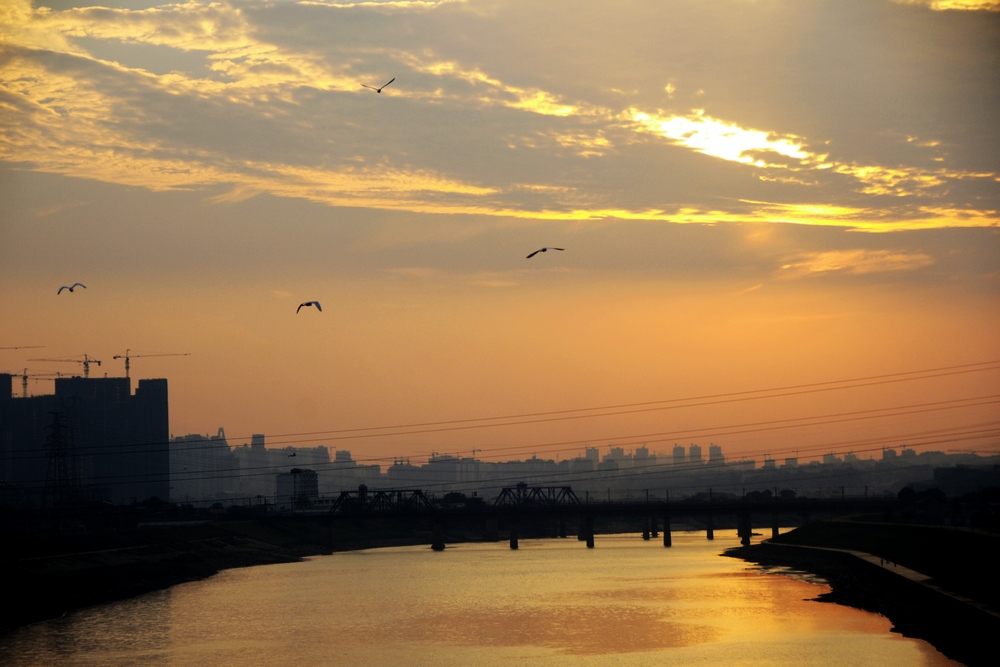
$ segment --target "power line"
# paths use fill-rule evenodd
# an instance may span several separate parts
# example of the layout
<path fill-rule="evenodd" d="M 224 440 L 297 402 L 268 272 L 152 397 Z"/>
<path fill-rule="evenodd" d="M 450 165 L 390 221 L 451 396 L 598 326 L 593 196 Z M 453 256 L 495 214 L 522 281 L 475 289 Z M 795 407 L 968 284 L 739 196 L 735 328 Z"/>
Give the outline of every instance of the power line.
<path fill-rule="evenodd" d="M 584 477 L 588 480 L 623 479 L 639 474 L 668 473 L 687 473 L 732 467 L 739 464 L 731 461 L 675 464 L 669 461 L 657 462 L 629 468 L 604 471 L 548 471 L 536 473 L 519 473 L 500 478 L 463 483 L 450 480 L 422 483 L 423 488 L 490 483 L 497 484 L 506 481 L 523 481 L 529 479 L 571 479 Z M 131 483 L 135 480 L 168 479 L 175 481 L 197 481 L 230 480 L 235 478 L 273 475 L 287 467 L 270 465 L 239 469 L 232 468 L 190 472 L 186 475 L 168 473 L 111 475 L 95 478 L 103 484 L 111 485 Z M 965 437 L 946 438 L 920 443 L 911 443 L 915 447 L 925 447 L 929 445 L 980 439 L 1000 435 L 1000 429 L 988 429 L 977 431 L 957 431 L 940 435 L 960 435 Z M 335 472 L 340 464 L 343 470 L 356 470 L 358 462 L 334 462 L 316 462 L 308 464 L 315 467 L 330 466 L 325 472 Z M 860 441 L 856 444 L 880 444 L 914 436 L 909 434 L 905 436 L 895 436 L 872 440 Z M 882 446 L 866 449 L 852 449 L 851 452 L 863 453 L 880 450 Z M 831 444 L 816 445 L 812 449 L 830 452 Z M 789 453 L 800 449 L 773 450 Z M 475 488 L 500 488 L 492 486 L 478 486 Z M 762 455 L 762 450 L 749 455 Z M 835 453 L 848 453 L 845 449 Z"/>
<path fill-rule="evenodd" d="M 873 376 L 852 379 L 756 390 L 608 406 L 522 414 L 397 425 L 278 434 L 273 437 L 324 436 L 323 440 L 345 440 L 489 428 L 629 414 L 730 403 L 863 387 L 995 370 L 1000 370 L 1000 360 L 940 368 Z M 831 386 L 850 382 L 860 383 L 843 386 Z M 594 411 L 606 411 L 595 414 L 576 414 Z M 373 431 L 396 431 L 388 433 L 370 433 Z M 404 428 L 414 428 L 419 430 L 397 431 Z M 495 420 L 501 423 L 481 423 Z M 907 375 L 919 375 L 915 377 L 899 377 Z M 661 407 L 644 407 L 657 404 Z M 354 432 L 358 435 L 342 435 Z M 684 405 L 661 405 L 680 403 Z M 528 419 L 535 417 L 545 417 L 540 419 Z M 953 372 L 935 373 L 948 370 Z"/>
<path fill-rule="evenodd" d="M 1000 394 L 981 396 L 854 411 L 721 426 L 714 426 L 683 430 L 600 437 L 596 439 L 612 441 L 622 445 L 639 444 L 670 441 L 676 438 L 725 436 L 789 428 L 808 427 L 868 419 L 895 417 L 917 413 L 955 409 L 1000 403 Z M 129 453 L 134 452 L 152 453 L 170 451 L 177 442 L 158 442 L 147 443 L 127 443 L 94 447 L 97 451 L 87 452 L 88 447 L 80 450 L 92 456 L 120 455 L 120 450 L 127 448 Z M 501 456 L 500 452 L 513 452 L 526 450 L 545 451 L 564 451 L 551 448 L 592 443 L 595 437 L 584 440 L 573 440 L 489 448 L 483 458 Z M 220 440 L 201 440 L 189 448 L 183 447 L 178 451 L 199 451 L 227 447 L 229 442 Z M 29 456 L 9 456 L 7 460 L 28 460 L 39 457 L 37 449 L 18 449 L 11 452 Z M 387 460 L 387 456 L 375 460 Z"/>

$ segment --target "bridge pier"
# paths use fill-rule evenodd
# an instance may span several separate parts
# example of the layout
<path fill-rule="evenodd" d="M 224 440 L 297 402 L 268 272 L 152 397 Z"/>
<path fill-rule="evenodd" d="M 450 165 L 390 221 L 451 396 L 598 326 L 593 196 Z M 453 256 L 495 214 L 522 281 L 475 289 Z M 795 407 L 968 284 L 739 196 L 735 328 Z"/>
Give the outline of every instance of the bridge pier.
<path fill-rule="evenodd" d="M 778 512 L 774 512 L 772 519 L 772 539 L 779 537 L 779 523 Z"/>
<path fill-rule="evenodd" d="M 663 517 L 663 547 L 672 547 L 670 518 L 669 514 L 665 510 Z"/>
<path fill-rule="evenodd" d="M 519 548 L 518 543 L 518 534 L 516 525 L 512 524 L 509 531 L 509 544 L 511 550 L 516 550 Z"/>
<path fill-rule="evenodd" d="M 739 517 L 738 526 L 738 533 L 741 539 L 742 546 L 750 546 L 752 529 L 751 526 L 751 516 L 749 512 L 742 512 Z"/>
<path fill-rule="evenodd" d="M 594 540 L 593 521 L 593 517 L 587 516 L 585 520 L 585 525 L 586 545 L 588 549 L 594 548 L 595 544 Z"/>
<path fill-rule="evenodd" d="M 713 515 L 709 514 L 707 517 L 707 540 L 714 540 L 714 530 Z"/>
<path fill-rule="evenodd" d="M 434 522 L 432 526 L 432 543 L 431 548 L 435 551 L 442 551 L 445 549 L 444 536 L 443 537 L 444 530 L 443 525 L 439 522 Z"/>
<path fill-rule="evenodd" d="M 565 516 L 559 516 L 559 538 L 567 538 L 567 524 Z"/>
<path fill-rule="evenodd" d="M 496 519 L 488 519 L 486 522 L 486 540 L 489 541 L 496 542 L 500 540 L 499 533 L 498 523 Z"/>
<path fill-rule="evenodd" d="M 655 539 L 658 537 L 658 523 L 655 514 L 650 515 L 651 533 L 651 537 Z"/>
<path fill-rule="evenodd" d="M 642 539 L 645 541 L 650 541 L 650 522 L 648 516 L 644 518 L 644 527 L 642 535 Z"/>

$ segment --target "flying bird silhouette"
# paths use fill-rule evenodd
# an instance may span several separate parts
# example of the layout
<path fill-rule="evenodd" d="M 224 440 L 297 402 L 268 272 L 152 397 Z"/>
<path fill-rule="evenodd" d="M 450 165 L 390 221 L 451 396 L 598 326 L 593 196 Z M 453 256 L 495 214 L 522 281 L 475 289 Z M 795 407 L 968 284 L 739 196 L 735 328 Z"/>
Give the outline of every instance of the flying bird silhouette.
<path fill-rule="evenodd" d="M 390 81 L 378 88 L 364 84 L 362 86 L 376 91 L 377 93 L 381 93 L 382 89 L 383 89 L 394 81 L 396 77 L 393 77 Z"/>
<path fill-rule="evenodd" d="M 290 454 L 289 453 L 288 457 L 295 457 L 297 456 L 297 452 L 294 452 Z"/>
<path fill-rule="evenodd" d="M 308 301 L 300 304 L 296 311 L 297 314 L 302 307 L 314 306 L 322 313 L 322 309 L 319 301 Z"/>
<path fill-rule="evenodd" d="M 59 294 L 64 290 L 68 290 L 73 293 L 76 287 L 82 287 L 86 289 L 86 286 L 81 283 L 77 282 L 70 286 L 61 286 L 57 292 L 57 296 Z"/>
<path fill-rule="evenodd" d="M 564 248 L 550 247 L 544 247 L 540 249 L 533 252 L 526 257 L 528 259 L 532 258 L 532 257 L 541 252 L 546 252 L 549 250 L 553 250 L 564 251 Z"/>

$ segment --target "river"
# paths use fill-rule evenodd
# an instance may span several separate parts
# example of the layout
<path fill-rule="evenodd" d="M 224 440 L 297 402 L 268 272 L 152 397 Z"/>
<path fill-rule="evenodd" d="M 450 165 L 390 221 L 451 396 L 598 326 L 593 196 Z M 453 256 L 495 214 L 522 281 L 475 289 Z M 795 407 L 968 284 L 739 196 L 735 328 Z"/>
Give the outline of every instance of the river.
<path fill-rule="evenodd" d="M 505 542 L 454 545 L 439 553 L 423 547 L 377 549 L 310 558 L 306 562 L 228 570 L 208 579 L 74 613 L 0 636 L 0 665 L 226 666 L 399 665 L 616 665 L 832 666 L 957 666 L 925 642 L 892 634 L 888 620 L 872 613 L 810 600 L 830 588 L 807 577 L 765 572 L 719 553 L 739 543 L 734 531 L 719 531 L 712 543 L 701 533 L 674 533 L 672 549 L 634 535 L 598 535 L 592 551 L 575 539 L 521 540 L 519 551 L 509 551 Z"/>

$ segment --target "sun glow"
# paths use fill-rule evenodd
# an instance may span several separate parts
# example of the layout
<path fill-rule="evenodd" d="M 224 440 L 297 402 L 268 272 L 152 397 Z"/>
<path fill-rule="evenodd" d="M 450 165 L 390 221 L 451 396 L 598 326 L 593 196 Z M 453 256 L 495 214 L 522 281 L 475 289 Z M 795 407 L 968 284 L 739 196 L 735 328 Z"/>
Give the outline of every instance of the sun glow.
<path fill-rule="evenodd" d="M 799 160 L 806 160 L 811 154 L 803 150 L 803 144 L 793 135 L 778 136 L 768 132 L 742 128 L 735 124 L 719 120 L 706 115 L 700 108 L 685 116 L 662 116 L 641 112 L 633 108 L 625 113 L 640 129 L 666 137 L 675 143 L 708 155 L 745 164 L 753 164 L 759 166 L 769 166 L 766 162 L 750 153 L 771 152 Z"/>

